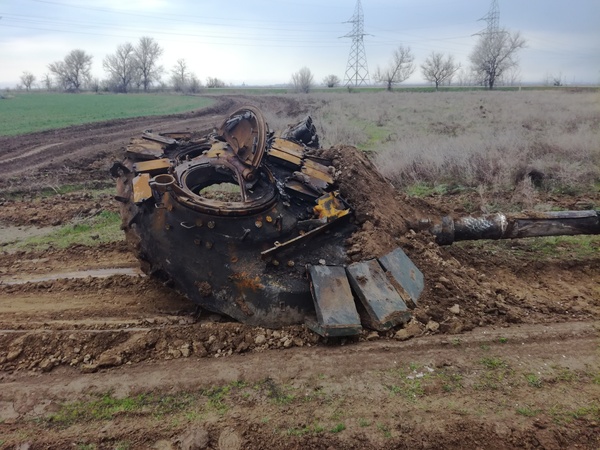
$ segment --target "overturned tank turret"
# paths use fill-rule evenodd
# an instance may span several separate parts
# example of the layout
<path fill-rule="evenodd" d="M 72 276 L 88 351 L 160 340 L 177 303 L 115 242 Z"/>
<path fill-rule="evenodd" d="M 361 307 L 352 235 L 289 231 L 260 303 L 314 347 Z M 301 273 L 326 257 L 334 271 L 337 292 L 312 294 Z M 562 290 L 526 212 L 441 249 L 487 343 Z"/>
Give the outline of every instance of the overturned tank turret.
<path fill-rule="evenodd" d="M 310 116 L 282 132 L 271 132 L 259 109 L 249 106 L 234 111 L 213 133 L 198 135 L 191 132 L 153 133 L 148 131 L 128 144 L 124 160 L 113 165 L 110 172 L 117 180 L 117 199 L 121 204 L 122 227 L 146 273 L 169 283 L 202 308 L 229 316 L 247 324 L 274 328 L 304 322 L 321 335 L 350 335 L 359 333 L 363 326 L 382 331 L 409 319 L 424 287 L 423 275 L 399 247 L 364 260 L 356 260 L 348 246 L 348 239 L 357 229 L 354 213 L 357 205 L 351 205 L 339 194 L 336 170 L 331 160 L 318 151 L 318 137 Z M 446 218 L 441 223 L 416 218 L 412 228 L 431 231 L 441 243 L 449 243 L 465 235 L 465 224 Z M 472 238 L 488 238 L 491 231 Z M 486 224 L 490 231 L 496 222 Z"/>
<path fill-rule="evenodd" d="M 357 228 L 352 219 L 352 209 L 336 190 L 335 170 L 330 161 L 317 156 L 318 138 L 310 117 L 280 133 L 270 132 L 261 112 L 253 107 L 244 107 L 231 114 L 215 132 L 202 136 L 186 133 L 143 134 L 141 138 L 134 138 L 126 150 L 125 160 L 114 164 L 110 172 L 117 178 L 117 198 L 121 203 L 123 227 L 146 273 L 170 282 L 191 300 L 207 310 L 221 313 L 248 324 L 270 327 L 278 327 L 312 320 L 311 326 L 322 334 L 354 334 L 361 330 L 361 321 L 354 302 L 346 266 L 348 262 L 344 241 Z M 407 286 L 396 283 L 406 296 L 404 300 L 390 282 L 385 285 L 396 302 L 378 311 L 373 326 L 386 329 L 409 317 L 407 304 L 415 302 L 423 286 L 421 273 Z M 416 275 L 417 268 L 402 254 L 402 262 L 390 257 L 390 264 L 408 263 L 407 269 Z M 368 281 L 364 274 L 356 273 L 356 285 Z M 383 276 L 383 269 L 377 264 L 377 276 Z"/>

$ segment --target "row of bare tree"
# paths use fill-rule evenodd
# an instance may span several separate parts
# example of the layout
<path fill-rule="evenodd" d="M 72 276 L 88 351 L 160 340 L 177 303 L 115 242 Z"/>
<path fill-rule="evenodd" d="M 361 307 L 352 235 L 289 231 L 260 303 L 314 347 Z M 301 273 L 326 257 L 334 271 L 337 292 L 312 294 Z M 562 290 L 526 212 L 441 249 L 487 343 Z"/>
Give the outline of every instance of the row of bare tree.
<path fill-rule="evenodd" d="M 504 80 L 518 68 L 517 52 L 526 46 L 526 40 L 517 32 L 511 34 L 505 28 L 494 32 L 489 32 L 481 34 L 476 46 L 469 58 L 471 63 L 470 73 L 463 72 L 461 78 L 461 84 L 469 84 L 482 85 L 492 90 L 500 80 Z M 401 83 L 409 78 L 415 71 L 414 56 L 409 46 L 400 46 L 394 51 L 391 61 L 386 68 L 377 67 L 373 77 L 375 81 L 384 85 L 388 91 L 392 90 L 394 85 Z M 421 72 L 425 80 L 435 85 L 436 90 L 442 85 L 451 83 L 454 77 L 461 69 L 461 65 L 455 61 L 453 56 L 433 51 L 421 66 Z M 308 67 L 304 67 L 292 75 L 292 84 L 297 92 L 309 92 L 313 82 L 313 77 Z M 334 87 L 340 84 L 339 78 L 334 75 L 329 75 L 323 80 L 323 84 L 329 87 Z"/>
<path fill-rule="evenodd" d="M 152 37 L 141 37 L 136 46 L 128 42 L 118 46 L 116 52 L 103 58 L 102 65 L 109 78 L 101 81 L 91 76 L 91 71 L 93 56 L 80 49 L 73 50 L 67 54 L 63 60 L 54 62 L 48 65 L 49 73 L 44 74 L 40 84 L 49 91 L 54 88 L 71 92 L 77 92 L 85 88 L 95 91 L 104 90 L 125 93 L 135 90 L 147 92 L 151 87 L 161 82 L 165 70 L 158 62 L 164 51 Z M 190 71 L 185 59 L 179 59 L 171 70 L 170 84 L 177 92 L 197 92 L 201 89 L 202 84 L 196 75 Z M 31 72 L 23 72 L 20 78 L 22 86 L 27 90 L 31 90 L 37 78 Z M 207 77 L 206 86 L 211 88 L 224 87 L 225 83 L 220 79 L 213 77 Z"/>
<path fill-rule="evenodd" d="M 91 77 L 92 56 L 79 49 L 72 50 L 63 60 L 51 63 L 48 67 L 50 73 L 45 74 L 42 83 L 46 89 L 50 89 L 55 85 L 62 90 L 78 92 L 84 85 L 95 91 L 102 89 L 125 93 L 134 89 L 148 91 L 152 85 L 160 82 L 165 69 L 158 63 L 163 50 L 152 37 L 141 37 L 136 46 L 128 42 L 118 46 L 116 52 L 105 57 L 102 64 L 109 78 L 101 82 Z M 504 29 L 494 32 L 489 32 L 481 34 L 476 46 L 469 58 L 471 63 L 469 78 L 474 83 L 493 89 L 497 83 L 518 67 L 517 52 L 527 44 L 518 31 L 512 34 Z M 384 85 L 388 91 L 392 91 L 394 85 L 401 83 L 410 77 L 415 71 L 414 56 L 410 47 L 401 45 L 394 52 L 391 60 L 387 67 L 378 67 L 374 73 L 375 81 Z M 452 56 L 433 51 L 421 66 L 422 76 L 438 89 L 440 85 L 450 84 L 461 67 Z M 196 93 L 203 85 L 196 75 L 190 71 L 185 59 L 179 59 L 171 70 L 171 85 L 175 91 Z M 292 85 L 297 92 L 309 92 L 313 85 L 314 78 L 307 66 L 292 75 Z M 21 83 L 29 91 L 37 78 L 29 72 L 22 72 Z M 342 81 L 335 75 L 329 75 L 322 81 L 325 86 L 332 87 L 338 86 Z M 208 77 L 205 84 L 210 88 L 224 87 L 225 83 L 218 78 Z"/>

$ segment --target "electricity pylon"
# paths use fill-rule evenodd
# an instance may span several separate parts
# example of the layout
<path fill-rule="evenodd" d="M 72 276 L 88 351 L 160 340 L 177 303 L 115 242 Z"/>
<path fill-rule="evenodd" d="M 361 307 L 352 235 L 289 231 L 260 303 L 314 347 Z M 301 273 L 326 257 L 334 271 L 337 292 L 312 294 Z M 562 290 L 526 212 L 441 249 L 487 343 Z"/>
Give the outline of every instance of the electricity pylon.
<path fill-rule="evenodd" d="M 498 0 L 492 0 L 489 11 L 488 11 L 487 15 L 478 20 L 487 21 L 487 26 L 485 30 L 483 30 L 477 34 L 481 35 L 484 34 L 494 35 L 499 33 L 500 29 L 499 24 L 499 18 L 500 14 Z"/>
<path fill-rule="evenodd" d="M 346 70 L 344 78 L 344 82 L 346 86 L 357 86 L 369 84 L 369 76 L 366 56 L 363 39 L 366 34 L 364 32 L 364 18 L 361 1 L 357 0 L 354 14 L 350 20 L 343 23 L 353 23 L 352 32 L 342 37 L 347 38 L 352 38 L 352 45 L 349 56 Z"/>

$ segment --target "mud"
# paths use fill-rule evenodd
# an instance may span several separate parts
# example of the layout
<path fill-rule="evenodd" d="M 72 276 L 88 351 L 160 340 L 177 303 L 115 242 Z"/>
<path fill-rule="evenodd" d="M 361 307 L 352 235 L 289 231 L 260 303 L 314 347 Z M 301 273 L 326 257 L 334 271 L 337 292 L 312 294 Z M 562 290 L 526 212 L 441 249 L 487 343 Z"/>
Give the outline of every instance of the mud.
<path fill-rule="evenodd" d="M 407 231 L 404 219 L 414 214 L 441 214 L 460 209 L 465 197 L 410 199 L 376 174 L 366 156 L 342 147 L 327 150 L 339 173 L 342 195 L 355 206 L 360 230 L 347 241 L 353 257 L 363 260 L 401 246 L 426 275 L 426 287 L 411 323 L 384 333 L 366 331 L 355 339 L 326 340 L 299 326 L 276 330 L 249 327 L 200 311 L 160 281 L 136 275 L 139 265 L 123 240 L 107 244 L 35 251 L 3 251 L 0 260 L 0 448 L 307 448 L 312 449 L 347 448 L 598 448 L 600 444 L 598 331 L 600 314 L 600 238 L 589 239 L 591 251 L 583 254 L 565 243 L 550 254 L 537 252 L 528 242 L 465 243 L 441 249 L 428 236 Z M 92 188 L 112 186 L 107 170 L 129 138 L 143 130 L 210 129 L 228 110 L 250 102 L 276 116 L 295 118 L 313 107 L 285 98 L 263 96 L 254 98 L 222 97 L 210 108 L 176 116 L 131 119 L 0 139 L 0 166 L 4 175 L 0 185 L 0 226 L 4 237 L 7 230 L 44 230 L 118 208 L 109 191 L 95 195 Z M 150 393 L 167 396 L 191 393 L 206 408 L 157 416 L 143 409 L 61 426 L 51 421 L 65 403 L 87 401 L 109 394 L 118 398 Z M 202 392 L 219 386 L 230 386 L 219 410 Z M 58 187 L 70 183 L 89 190 L 57 195 Z M 506 364 L 497 369 L 486 368 L 481 362 L 494 358 Z M 577 204 L 572 197 L 548 199 L 559 206 Z M 541 380 L 539 388 L 526 381 L 533 373 Z M 420 373 L 425 380 L 417 390 L 413 382 Z M 184 447 L 196 438 L 202 445 Z M 23 238 L 18 234 L 3 243 Z"/>

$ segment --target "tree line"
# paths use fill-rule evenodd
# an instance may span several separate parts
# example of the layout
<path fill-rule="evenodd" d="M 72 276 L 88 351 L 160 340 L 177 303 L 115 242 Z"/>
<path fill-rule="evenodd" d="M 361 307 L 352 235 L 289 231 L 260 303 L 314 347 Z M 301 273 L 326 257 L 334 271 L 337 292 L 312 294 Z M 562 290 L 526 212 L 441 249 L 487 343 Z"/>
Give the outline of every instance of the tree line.
<path fill-rule="evenodd" d="M 157 85 L 165 89 L 168 85 L 162 79 L 166 69 L 158 62 L 164 51 L 153 38 L 144 36 L 134 45 L 129 42 L 119 45 L 114 53 L 105 57 L 101 64 L 108 78 L 100 80 L 91 76 L 93 56 L 80 49 L 71 50 L 62 60 L 48 64 L 48 72 L 41 78 L 41 85 L 48 90 L 57 89 L 69 92 L 78 92 L 84 88 L 97 92 L 101 90 L 122 93 L 137 91 L 146 92 Z M 526 46 L 526 40 L 517 32 L 511 34 L 505 29 L 482 34 L 469 58 L 471 65 L 465 70 L 452 56 L 433 51 L 420 66 L 423 77 L 437 89 L 443 85 L 450 85 L 456 76 L 462 85 L 482 85 L 492 90 L 498 83 L 513 79 L 518 75 L 517 52 Z M 401 45 L 393 53 L 390 61 L 386 67 L 377 67 L 373 76 L 375 82 L 383 84 L 389 92 L 396 85 L 406 80 L 415 72 L 414 55 L 410 47 Z M 195 93 L 204 86 L 197 76 L 191 72 L 185 59 L 179 59 L 170 71 L 170 87 L 178 92 Z M 298 92 L 309 92 L 314 86 L 314 77 L 309 68 L 305 67 L 292 74 L 291 85 Z M 26 90 L 33 88 L 36 78 L 31 72 L 24 72 L 19 79 Z M 328 75 L 323 80 L 323 85 L 331 88 L 341 85 L 341 80 L 335 75 Z M 212 88 L 225 87 L 225 82 L 215 77 L 207 77 L 205 87 Z"/>
<path fill-rule="evenodd" d="M 519 32 L 510 33 L 505 28 L 497 31 L 482 33 L 474 49 L 469 57 L 470 67 L 466 69 L 454 60 L 453 56 L 434 51 L 427 57 L 420 67 L 423 78 L 438 90 L 440 86 L 451 84 L 455 77 L 459 77 L 459 85 L 480 85 L 492 90 L 499 82 L 512 83 L 518 75 L 518 62 L 517 55 L 518 51 L 526 46 L 526 42 Z M 410 47 L 401 45 L 394 51 L 388 66 L 376 68 L 373 77 L 376 82 L 384 85 L 389 92 L 394 86 L 406 80 L 415 72 L 414 55 Z M 297 92 L 309 92 L 313 85 L 313 76 L 308 67 L 304 67 L 297 72 L 293 74 L 291 83 Z M 341 81 L 336 75 L 329 75 L 323 80 L 323 84 L 328 87 L 338 87 Z"/>
<path fill-rule="evenodd" d="M 166 88 L 168 86 L 162 79 L 166 71 L 158 62 L 164 51 L 153 38 L 144 36 L 139 39 L 137 46 L 128 42 L 119 45 L 114 53 L 106 56 L 102 62 L 102 66 L 108 77 L 102 80 L 92 77 L 91 72 L 93 56 L 80 49 L 75 49 L 69 52 L 62 60 L 53 62 L 48 65 L 48 71 L 41 79 L 41 87 L 50 90 L 56 89 L 68 92 L 78 92 L 85 89 L 97 92 L 101 90 L 122 93 L 137 91 L 147 92 L 154 87 Z M 203 85 L 197 76 L 189 70 L 186 59 L 179 59 L 170 71 L 170 85 L 175 91 L 192 93 L 199 92 Z M 32 73 L 26 71 L 22 73 L 20 80 L 22 87 L 29 91 L 34 85 L 36 78 Z M 226 83 L 215 77 L 207 77 L 206 82 L 206 87 L 213 88 L 224 87 Z"/>

